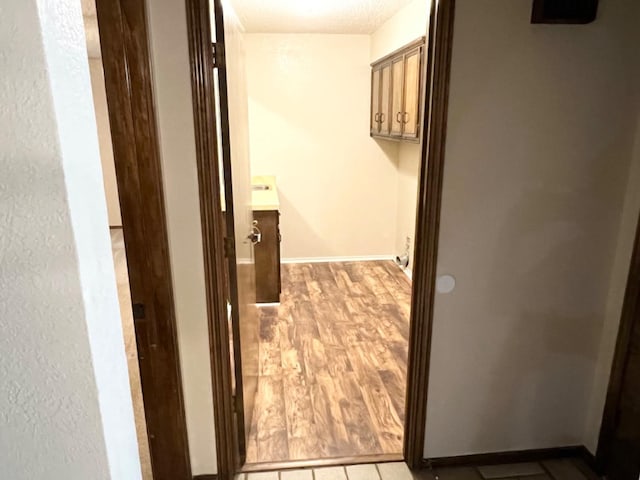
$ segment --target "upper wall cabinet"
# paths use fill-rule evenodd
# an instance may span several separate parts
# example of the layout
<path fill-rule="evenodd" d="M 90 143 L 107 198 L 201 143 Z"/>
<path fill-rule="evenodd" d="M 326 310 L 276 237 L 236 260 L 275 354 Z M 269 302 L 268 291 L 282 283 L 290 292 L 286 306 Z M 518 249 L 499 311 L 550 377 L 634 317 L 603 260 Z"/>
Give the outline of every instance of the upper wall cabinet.
<path fill-rule="evenodd" d="M 423 60 L 425 39 L 422 37 L 372 64 L 370 133 L 374 137 L 400 140 L 419 141 L 420 137 L 422 86 L 424 82 L 423 71 Z"/>

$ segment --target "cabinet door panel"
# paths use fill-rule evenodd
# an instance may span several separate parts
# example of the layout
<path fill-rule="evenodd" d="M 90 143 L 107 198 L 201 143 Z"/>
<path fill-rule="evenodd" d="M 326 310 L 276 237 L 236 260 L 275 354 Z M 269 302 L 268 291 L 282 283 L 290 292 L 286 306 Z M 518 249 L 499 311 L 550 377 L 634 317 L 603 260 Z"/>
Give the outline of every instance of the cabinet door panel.
<path fill-rule="evenodd" d="M 419 48 L 406 54 L 405 59 L 404 92 L 403 127 L 403 138 L 417 138 L 419 134 L 420 92 L 420 78 L 422 49 Z"/>
<path fill-rule="evenodd" d="M 383 65 L 381 69 L 381 91 L 379 111 L 380 115 L 379 119 L 380 123 L 380 134 L 389 136 L 392 122 L 391 105 L 391 63 Z"/>
<path fill-rule="evenodd" d="M 280 247 L 279 230 L 279 211 L 271 210 L 273 211 L 254 211 L 253 216 L 261 233 L 261 241 L 254 246 L 255 256 L 256 288 L 256 299 L 257 303 L 271 303 L 280 301 L 280 256 L 279 251 Z"/>
<path fill-rule="evenodd" d="M 391 66 L 391 131 L 391 136 L 401 136 L 403 131 L 403 121 L 402 117 L 403 111 L 403 92 L 404 60 L 403 56 L 393 60 Z"/>
<path fill-rule="evenodd" d="M 379 119 L 380 107 L 380 81 L 381 73 L 380 69 L 372 69 L 371 94 L 371 107 L 370 130 L 371 134 L 378 134 L 380 127 Z"/>

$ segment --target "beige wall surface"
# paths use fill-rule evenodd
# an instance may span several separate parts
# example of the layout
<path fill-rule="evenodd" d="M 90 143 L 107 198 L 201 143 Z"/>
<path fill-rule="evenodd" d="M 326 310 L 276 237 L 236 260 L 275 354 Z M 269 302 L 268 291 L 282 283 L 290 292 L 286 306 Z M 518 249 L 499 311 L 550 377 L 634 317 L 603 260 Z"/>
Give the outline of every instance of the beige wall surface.
<path fill-rule="evenodd" d="M 390 256 L 394 253 L 395 237 L 397 144 L 377 143 L 369 137 L 370 79 L 369 59 L 370 39 L 367 35 L 289 34 L 245 34 L 249 99 L 249 118 L 252 175 L 276 175 L 281 205 L 282 254 L 284 259 L 317 257 Z"/>
<path fill-rule="evenodd" d="M 456 10 L 450 105 L 438 266 L 439 274 L 450 273 L 458 279 L 454 293 L 436 296 L 425 452 L 428 457 L 581 444 L 585 441 L 585 423 L 589 414 L 614 256 L 633 141 L 637 109 L 637 88 L 631 65 L 637 42 L 634 34 L 638 3 L 625 0 L 601 2 L 598 21 L 586 26 L 530 25 L 531 2 L 527 0 L 458 0 Z M 625 243 L 631 229 L 626 227 Z"/>
<path fill-rule="evenodd" d="M 206 307 L 202 238 L 201 232 L 189 60 L 185 3 L 168 0 L 158 0 L 148 3 L 148 10 L 155 97 L 157 112 L 168 224 L 169 242 L 183 386 L 189 445 L 193 475 L 217 473 L 213 406 Z"/>
<path fill-rule="evenodd" d="M 410 261 L 409 270 L 412 270 L 418 186 L 420 170 L 421 145 L 401 141 L 398 145 L 397 154 L 397 169 L 396 180 L 397 200 L 394 254 L 404 254 L 407 236 L 409 238 L 409 251 Z M 374 61 L 418 38 L 427 34 L 430 0 L 414 0 L 398 12 L 371 35 L 370 61 Z M 389 142 L 385 140 L 377 140 L 381 145 Z"/>
<path fill-rule="evenodd" d="M 93 97 L 100 150 L 100 154 L 104 187 L 107 204 L 109 223 L 110 226 L 122 226 L 120 207 L 118 195 L 116 176 L 109 120 L 102 63 L 101 59 L 89 58 L 89 64 Z"/>
<path fill-rule="evenodd" d="M 413 0 L 389 19 L 371 35 L 370 56 L 372 62 L 385 56 L 422 36 L 426 37 L 431 0 Z"/>
<path fill-rule="evenodd" d="M 397 178 L 397 201 L 395 251 L 398 255 L 404 253 L 406 249 L 407 238 L 409 238 L 409 255 L 410 261 L 409 270 L 412 271 L 413 267 L 414 250 L 417 207 L 417 200 L 419 185 L 420 166 L 421 156 L 421 144 L 405 144 L 399 146 Z"/>

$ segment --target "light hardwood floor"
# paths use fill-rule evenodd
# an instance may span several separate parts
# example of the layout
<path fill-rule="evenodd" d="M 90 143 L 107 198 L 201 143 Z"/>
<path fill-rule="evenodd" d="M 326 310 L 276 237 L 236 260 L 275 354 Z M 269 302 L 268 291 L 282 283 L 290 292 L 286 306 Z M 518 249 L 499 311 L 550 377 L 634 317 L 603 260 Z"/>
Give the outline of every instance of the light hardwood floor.
<path fill-rule="evenodd" d="M 379 454 L 400 454 L 402 450 L 411 286 L 405 274 L 391 261 L 300 264 L 282 265 L 282 291 L 280 307 L 261 307 L 260 330 L 260 376 L 251 432 L 247 448 L 247 463 L 255 463 Z"/>
<path fill-rule="evenodd" d="M 139 449 L 143 480 L 152 480 L 152 474 L 141 387 L 135 333 L 132 312 L 130 291 L 125 249 L 123 234 L 121 229 L 111 229 L 111 237 L 117 286 L 122 322 L 123 334 L 128 365 L 130 384 Z"/>

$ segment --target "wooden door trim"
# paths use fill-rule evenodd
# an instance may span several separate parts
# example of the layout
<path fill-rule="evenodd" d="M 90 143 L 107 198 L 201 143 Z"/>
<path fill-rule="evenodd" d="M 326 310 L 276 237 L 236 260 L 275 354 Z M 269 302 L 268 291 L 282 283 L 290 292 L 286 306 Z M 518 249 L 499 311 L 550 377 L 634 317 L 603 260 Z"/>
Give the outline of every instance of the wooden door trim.
<path fill-rule="evenodd" d="M 159 146 L 153 95 L 145 0 L 96 0 L 96 4 L 110 126 L 130 285 L 132 304 L 143 304 L 144 318 L 134 320 L 140 369 L 141 383 L 153 475 L 155 480 L 186 480 L 191 478 L 191 474 L 177 337 L 177 333 Z"/>
<path fill-rule="evenodd" d="M 200 205 L 201 225 L 202 229 L 210 348 L 210 358 L 214 399 L 214 412 L 218 475 L 221 480 L 231 479 L 238 466 L 237 436 L 234 419 L 235 412 L 232 385 L 232 373 L 230 354 L 225 285 L 225 261 L 224 250 L 225 222 L 221 208 L 220 174 L 217 159 L 218 147 L 214 92 L 214 82 L 209 0 L 186 0 L 190 63 Z"/>
<path fill-rule="evenodd" d="M 611 442 L 614 436 L 618 420 L 618 407 L 622 393 L 624 376 L 631 345 L 631 334 L 640 309 L 640 218 L 639 216 L 635 237 L 634 246 L 627 281 L 616 345 L 600 432 L 596 458 L 596 467 L 598 471 L 602 472 L 606 465 L 610 451 Z"/>
<path fill-rule="evenodd" d="M 216 66 L 218 75 L 220 131 L 222 159 L 221 158 L 225 201 L 223 217 L 225 224 L 224 232 L 227 249 L 226 254 L 228 299 L 231 306 L 231 337 L 234 341 L 233 356 L 233 374 L 235 378 L 235 387 L 232 391 L 234 406 L 234 417 L 235 431 L 239 432 L 242 425 L 242 432 L 237 434 L 236 464 L 244 463 L 246 456 L 246 430 L 250 425 L 250 420 L 253 412 L 244 412 L 244 393 L 243 362 L 240 345 L 240 306 L 239 272 L 236 247 L 236 234 L 233 180 L 233 170 L 231 162 L 231 148 L 229 110 L 228 81 L 225 60 L 226 55 L 225 24 L 221 0 L 214 0 L 208 4 L 210 9 L 213 4 L 215 25 L 210 26 L 216 31 L 216 57 L 222 60 Z M 211 96 L 211 102 L 215 102 L 212 89 L 207 91 Z M 214 126 L 217 119 L 214 112 Z M 214 160 L 214 165 L 219 165 L 218 161 Z"/>
<path fill-rule="evenodd" d="M 433 318 L 433 312 L 438 253 L 439 231 L 448 112 L 448 104 L 455 9 L 455 0 L 437 0 L 431 6 L 426 74 L 423 121 L 421 126 L 423 138 L 418 203 L 412 295 L 405 423 L 404 456 L 409 467 L 418 469 L 421 465 L 424 455 L 425 434 Z"/>
<path fill-rule="evenodd" d="M 422 123 L 423 140 L 416 235 L 416 251 L 412 305 L 404 447 L 404 458 L 411 468 L 421 468 L 423 457 L 429 365 L 438 244 L 440 211 L 448 108 L 448 100 L 455 0 L 437 0 L 431 5 L 425 89 L 425 118 Z M 217 148 L 215 136 L 216 122 L 212 93 L 213 77 L 209 8 L 208 0 L 186 0 L 194 110 L 205 259 L 208 316 L 210 328 L 211 358 L 219 477 L 223 480 L 232 478 L 237 468 L 236 436 L 233 419 L 234 415 L 229 354 L 229 334 L 224 296 L 223 218 L 219 210 L 213 207 L 219 204 L 220 190 L 217 165 L 214 161 Z"/>

